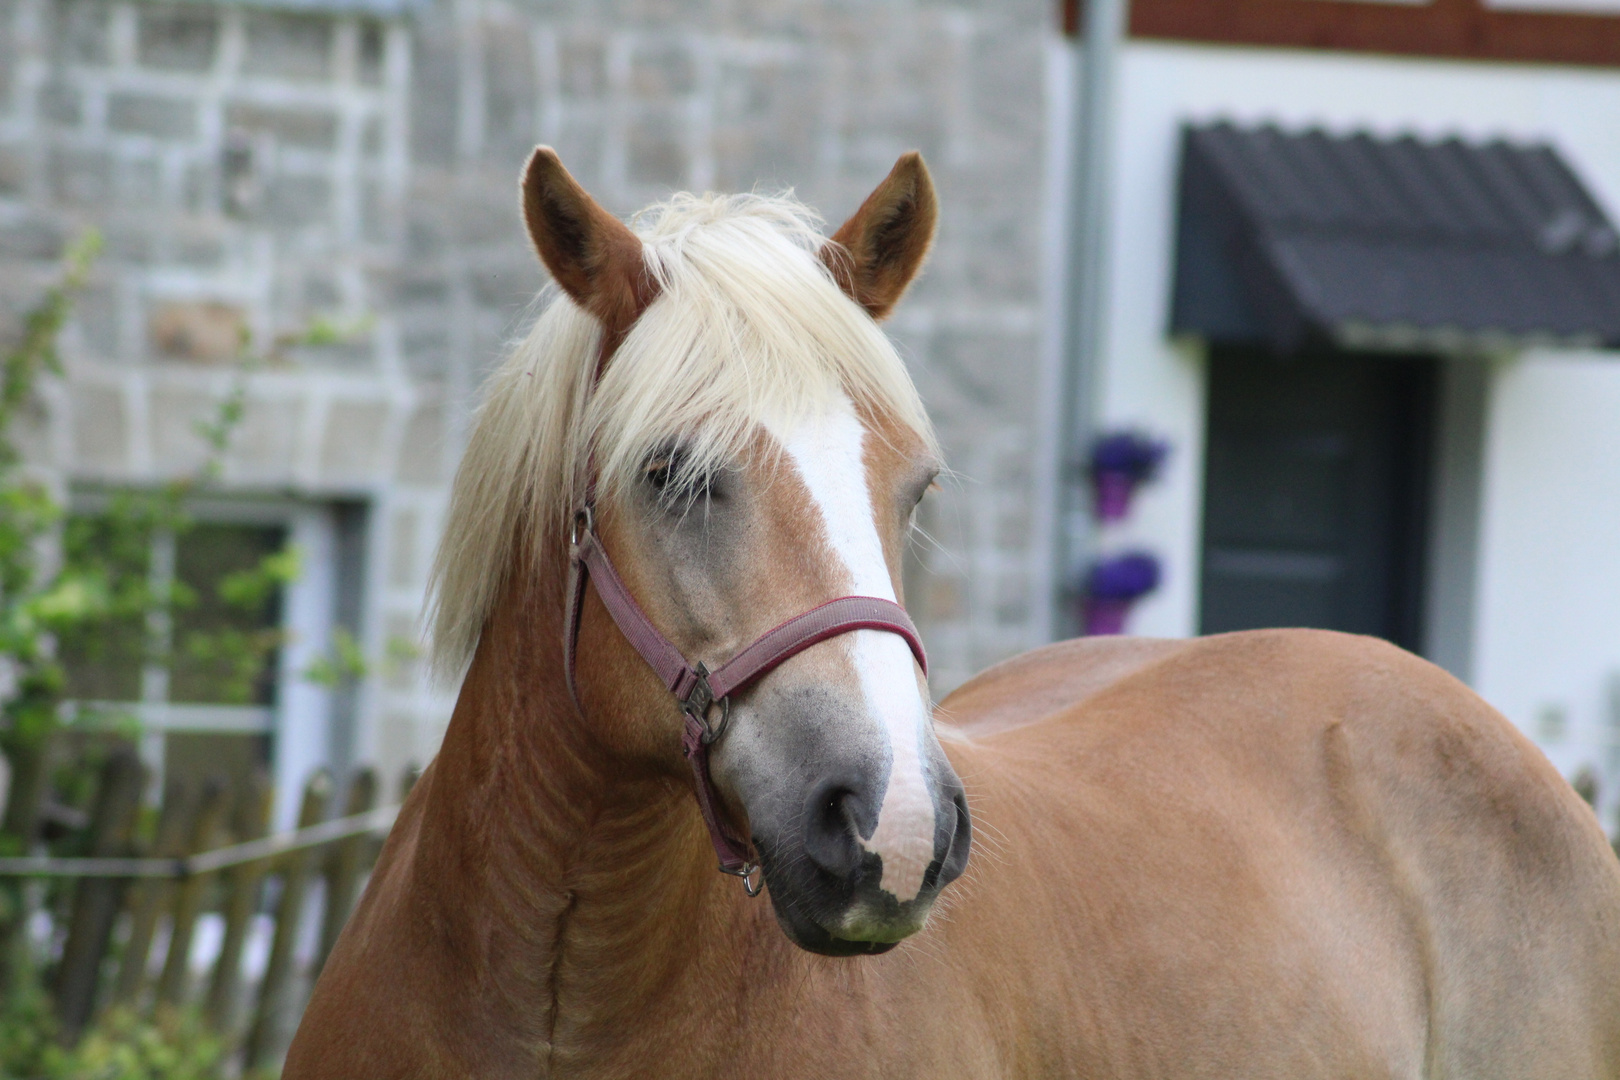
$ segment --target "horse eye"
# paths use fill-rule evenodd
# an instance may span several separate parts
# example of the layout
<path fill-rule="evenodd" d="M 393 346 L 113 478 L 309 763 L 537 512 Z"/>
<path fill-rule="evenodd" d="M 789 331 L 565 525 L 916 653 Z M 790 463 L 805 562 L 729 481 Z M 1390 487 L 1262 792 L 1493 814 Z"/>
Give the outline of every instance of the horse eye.
<path fill-rule="evenodd" d="M 685 501 L 712 496 L 712 477 L 705 473 L 695 473 L 684 465 L 679 452 L 668 452 L 654 456 L 645 466 L 644 479 L 661 498 Z"/>
<path fill-rule="evenodd" d="M 665 491 L 671 482 L 674 463 L 673 459 L 669 457 L 664 457 L 648 464 L 645 471 L 645 479 L 655 490 L 661 493 Z"/>

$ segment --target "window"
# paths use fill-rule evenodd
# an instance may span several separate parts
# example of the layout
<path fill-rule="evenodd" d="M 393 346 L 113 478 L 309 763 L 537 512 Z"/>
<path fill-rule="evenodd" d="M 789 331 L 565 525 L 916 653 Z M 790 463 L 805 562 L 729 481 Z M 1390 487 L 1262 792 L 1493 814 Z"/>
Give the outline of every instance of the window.
<path fill-rule="evenodd" d="M 310 666 L 332 643 L 340 608 L 357 615 L 358 607 L 339 585 L 354 589 L 360 576 L 354 563 L 361 544 L 354 541 L 365 517 L 359 509 L 278 501 L 201 501 L 187 507 L 187 522 L 140 521 L 121 511 L 116 497 L 96 494 L 76 498 L 64 536 L 65 555 L 109 583 L 106 599 L 110 616 L 59 642 L 71 707 L 83 723 L 96 726 L 138 722 L 143 758 L 157 775 L 176 775 L 194 783 L 218 773 L 235 783 L 256 769 L 272 769 L 280 802 L 287 802 L 315 767 L 331 762 L 335 731 L 353 719 L 336 713 L 352 707 L 352 695 L 334 694 L 308 677 Z"/>

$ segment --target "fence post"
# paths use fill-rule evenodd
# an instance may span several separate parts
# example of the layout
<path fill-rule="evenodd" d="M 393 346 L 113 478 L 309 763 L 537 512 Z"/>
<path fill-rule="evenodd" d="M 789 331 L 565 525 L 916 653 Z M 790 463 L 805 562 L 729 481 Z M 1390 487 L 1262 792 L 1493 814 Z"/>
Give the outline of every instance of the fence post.
<path fill-rule="evenodd" d="M 15 854 L 28 854 L 38 834 L 39 816 L 48 785 L 47 755 L 50 747 L 49 738 L 18 738 L 14 733 L 5 752 L 11 771 L 4 816 L 0 824 L 0 832 L 16 840 Z M 0 994 L 18 985 L 17 975 L 29 962 L 23 927 L 28 915 L 28 883 L 21 879 L 0 884 Z"/>
<path fill-rule="evenodd" d="M 318 852 L 307 849 L 285 855 L 283 889 L 277 909 L 275 934 L 259 998 L 255 1020 L 246 1044 L 244 1067 L 250 1069 L 262 1065 L 274 1050 L 279 1031 L 283 1002 L 293 971 L 295 952 L 308 882 Z M 312 777 L 305 788 L 298 823 L 300 828 L 318 824 L 324 817 L 332 786 L 330 775 L 323 769 Z"/>
<path fill-rule="evenodd" d="M 353 907 L 368 848 L 372 845 L 370 836 L 362 834 L 344 840 L 335 845 L 326 863 L 326 900 L 320 944 L 312 969 L 312 977 L 318 977 Z M 351 779 L 345 809 L 346 816 L 360 814 L 375 808 L 377 785 L 375 772 L 369 768 L 362 768 L 355 771 Z"/>
<path fill-rule="evenodd" d="M 243 949 L 257 908 L 261 885 L 267 871 L 267 862 L 244 863 L 227 872 L 226 896 L 222 903 L 225 925 L 220 953 L 206 997 L 206 1014 L 209 1025 L 217 1033 L 227 1033 L 233 1025 Z M 239 842 L 255 840 L 267 835 L 273 803 L 273 790 L 263 770 L 255 770 L 238 804 L 234 834 Z"/>
<path fill-rule="evenodd" d="M 85 878 L 77 886 L 71 918 L 56 979 L 55 1002 L 62 1043 L 72 1046 L 93 1014 L 101 967 L 128 881 L 114 878 Z M 88 854 L 92 857 L 117 857 L 131 854 L 133 830 L 147 773 L 134 752 L 123 748 L 112 755 L 103 768 L 92 819 Z"/>
<path fill-rule="evenodd" d="M 184 998 L 188 973 L 190 948 L 197 918 L 208 889 L 216 878 L 216 873 L 189 876 L 179 884 L 173 910 L 171 932 L 166 960 L 159 980 L 156 999 L 160 1003 L 178 1004 Z M 224 822 L 230 803 L 228 786 L 222 778 L 210 777 L 205 784 L 185 854 L 197 854 L 223 845 Z"/>
<path fill-rule="evenodd" d="M 131 934 L 120 962 L 114 998 L 118 1004 L 134 1006 L 145 982 L 147 958 L 157 922 L 173 889 L 173 883 L 165 878 L 141 881 L 131 893 Z M 155 857 L 176 858 L 183 856 L 191 819 L 190 806 L 185 783 L 176 776 L 166 783 L 153 850 Z"/>

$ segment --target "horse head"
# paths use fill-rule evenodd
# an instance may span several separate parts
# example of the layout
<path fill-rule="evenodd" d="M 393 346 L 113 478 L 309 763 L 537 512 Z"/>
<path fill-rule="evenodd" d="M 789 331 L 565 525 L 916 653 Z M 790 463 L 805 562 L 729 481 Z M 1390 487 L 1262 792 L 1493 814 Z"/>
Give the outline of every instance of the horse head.
<path fill-rule="evenodd" d="M 936 222 L 933 186 L 920 156 L 909 153 L 831 240 L 820 236 L 807 209 L 785 196 L 679 196 L 626 225 L 597 205 L 547 148 L 538 149 L 524 174 L 521 199 L 532 242 L 562 293 L 495 385 L 466 457 L 457 495 L 505 468 L 534 477 L 523 500 L 554 527 L 534 526 L 527 543 L 557 553 L 584 524 L 599 565 L 566 606 L 570 686 L 580 722 L 625 766 L 696 785 L 714 831 L 755 852 L 780 925 L 799 946 L 831 956 L 881 952 L 922 927 L 939 892 L 965 869 L 972 832 L 962 786 L 937 741 L 921 650 L 902 611 L 901 561 L 917 505 L 941 469 L 935 440 L 903 363 L 874 321 L 888 313 L 922 265 Z M 896 616 L 849 620 L 769 664 L 719 701 L 693 706 L 681 681 L 720 667 L 782 624 L 850 596 Z M 442 603 L 455 570 L 441 553 L 439 645 L 477 632 Z M 695 721 L 703 734 L 683 748 L 707 756 L 700 769 L 684 770 L 682 737 Z M 466 505 L 451 512 L 499 532 L 504 523 Z M 479 540 L 448 535 L 444 552 L 475 550 Z M 666 653 L 680 673 L 658 670 Z"/>

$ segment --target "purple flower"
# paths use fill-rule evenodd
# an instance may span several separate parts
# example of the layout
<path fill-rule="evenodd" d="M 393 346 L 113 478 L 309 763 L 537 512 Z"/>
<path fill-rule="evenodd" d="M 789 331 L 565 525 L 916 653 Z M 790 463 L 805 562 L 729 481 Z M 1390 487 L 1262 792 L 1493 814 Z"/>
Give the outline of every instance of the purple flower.
<path fill-rule="evenodd" d="M 1159 583 L 1161 574 L 1160 563 L 1154 555 L 1141 552 L 1133 552 L 1100 561 L 1093 566 L 1087 575 L 1085 592 L 1088 597 L 1099 600 L 1134 600 L 1152 591 Z"/>
<path fill-rule="evenodd" d="M 1138 484 L 1154 477 L 1169 451 L 1168 442 L 1154 439 L 1139 431 L 1123 431 L 1106 435 L 1098 439 L 1094 445 L 1091 460 L 1091 470 L 1094 476 L 1103 473 L 1123 474 Z"/>

